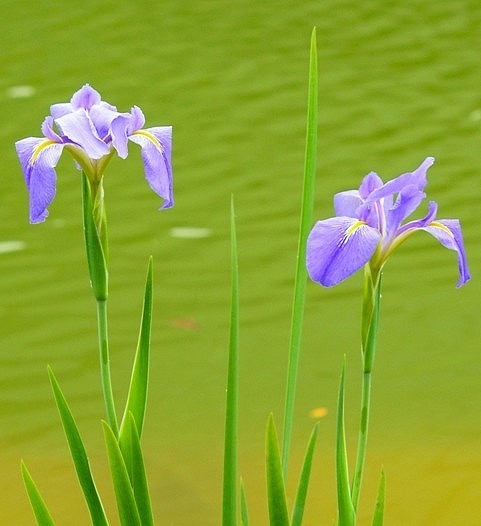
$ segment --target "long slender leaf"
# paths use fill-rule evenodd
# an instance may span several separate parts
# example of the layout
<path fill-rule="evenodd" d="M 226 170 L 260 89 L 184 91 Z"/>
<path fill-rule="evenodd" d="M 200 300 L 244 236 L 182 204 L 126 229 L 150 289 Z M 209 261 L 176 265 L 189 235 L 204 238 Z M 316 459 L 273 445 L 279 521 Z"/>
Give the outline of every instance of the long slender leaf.
<path fill-rule="evenodd" d="M 245 489 L 243 481 L 241 477 L 240 484 L 240 492 L 241 514 L 241 526 L 249 526 L 249 518 L 247 501 Z"/>
<path fill-rule="evenodd" d="M 129 429 L 131 437 L 130 441 L 131 447 L 130 453 L 132 472 L 130 475 L 131 484 L 134 492 L 134 495 L 142 526 L 153 526 L 154 522 L 152 512 L 144 461 L 139 437 L 133 415 L 129 414 Z"/>
<path fill-rule="evenodd" d="M 52 371 L 49 366 L 48 371 L 51 384 L 60 416 L 71 454 L 77 474 L 90 514 L 93 526 L 105 526 L 109 524 L 100 498 L 94 482 L 85 448 L 82 441 L 79 431 L 69 406 Z"/>
<path fill-rule="evenodd" d="M 307 272 L 305 263 L 307 238 L 312 224 L 317 154 L 318 100 L 317 45 L 316 40 L 316 27 L 311 34 L 308 96 L 305 159 L 298 247 L 292 313 L 286 393 L 283 436 L 282 457 L 284 476 L 287 477 L 288 465 L 292 431 L 298 368 L 307 281 Z"/>
<path fill-rule="evenodd" d="M 380 480 L 376 502 L 374 514 L 373 519 L 372 526 L 383 526 L 384 518 L 385 494 L 385 477 L 384 470 L 381 470 L 381 475 Z"/>
<path fill-rule="evenodd" d="M 279 448 L 277 434 L 272 413 L 268 420 L 266 435 L 266 464 L 267 492 L 270 526 L 289 526 L 289 520 L 286 497 L 284 479 L 282 468 Z"/>
<path fill-rule="evenodd" d="M 345 373 L 345 362 L 342 369 L 339 389 L 338 400 L 337 423 L 336 454 L 337 487 L 338 501 L 339 526 L 354 526 L 355 522 L 355 513 L 351 498 L 348 468 L 344 418 Z"/>
<path fill-rule="evenodd" d="M 318 425 L 316 425 L 313 430 L 310 437 L 304 460 L 300 478 L 296 494 L 291 522 L 291 526 L 301 526 L 304 511 L 312 464 L 314 451 L 318 433 Z"/>
<path fill-rule="evenodd" d="M 104 420 L 102 423 L 104 432 L 104 436 L 108 455 L 110 469 L 116 498 L 121 526 L 142 526 L 142 525 L 133 490 L 125 462 L 115 435 L 109 425 Z"/>
<path fill-rule="evenodd" d="M 139 335 L 127 400 L 122 420 L 119 436 L 119 441 L 121 445 L 128 440 L 127 424 L 129 417 L 132 413 L 140 438 L 142 434 L 147 398 L 149 370 L 150 350 L 152 315 L 153 291 L 153 278 L 152 257 L 149 261 L 144 294 L 143 307 Z"/>
<path fill-rule="evenodd" d="M 27 492 L 38 526 L 55 526 L 55 523 L 49 512 L 47 507 L 37 487 L 25 465 L 22 460 L 21 465 L 21 469 L 24 482 Z"/>
<path fill-rule="evenodd" d="M 238 364 L 239 312 L 239 277 L 235 220 L 234 202 L 232 197 L 231 204 L 231 297 L 230 330 L 227 386 L 226 395 L 226 406 L 225 429 L 223 489 L 223 499 L 222 522 L 223 526 L 236 526 L 237 522 L 237 475 L 238 469 L 237 462 L 238 418 Z"/>

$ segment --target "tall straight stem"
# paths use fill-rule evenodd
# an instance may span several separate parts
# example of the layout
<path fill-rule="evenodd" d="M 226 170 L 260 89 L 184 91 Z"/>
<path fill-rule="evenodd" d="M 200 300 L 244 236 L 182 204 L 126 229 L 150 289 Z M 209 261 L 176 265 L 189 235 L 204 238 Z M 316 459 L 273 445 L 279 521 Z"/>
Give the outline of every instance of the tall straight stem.
<path fill-rule="evenodd" d="M 98 337 L 99 342 L 100 364 L 100 368 L 102 388 L 107 420 L 116 437 L 118 435 L 118 426 L 113 394 L 110 370 L 110 363 L 108 339 L 107 308 L 107 300 L 97 300 Z"/>
<path fill-rule="evenodd" d="M 355 468 L 351 491 L 351 498 L 355 513 L 358 506 L 365 462 L 367 446 L 371 399 L 371 392 L 372 370 L 375 356 L 380 302 L 381 276 L 379 269 L 372 269 L 369 264 L 365 266 L 365 278 L 361 330 L 363 370 L 361 393 L 361 405 L 360 424 Z"/>
<path fill-rule="evenodd" d="M 370 410 L 371 388 L 371 372 L 364 372 L 362 380 L 361 407 L 361 417 L 358 443 L 357 456 L 352 487 L 352 492 L 351 497 L 354 510 L 357 511 L 366 455 Z"/>

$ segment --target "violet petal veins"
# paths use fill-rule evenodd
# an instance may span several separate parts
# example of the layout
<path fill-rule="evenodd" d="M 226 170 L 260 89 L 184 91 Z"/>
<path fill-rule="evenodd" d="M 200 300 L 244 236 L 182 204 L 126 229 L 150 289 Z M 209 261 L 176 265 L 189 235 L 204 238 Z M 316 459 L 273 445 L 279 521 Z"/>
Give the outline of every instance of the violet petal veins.
<path fill-rule="evenodd" d="M 54 198 L 56 187 L 56 174 L 55 169 L 63 149 L 67 149 L 74 159 L 78 168 L 84 170 L 91 183 L 98 185 L 110 158 L 115 154 L 122 158 L 126 158 L 128 154 L 128 141 L 134 142 L 140 146 L 146 180 L 153 191 L 163 199 L 162 209 L 173 206 L 172 170 L 171 158 L 172 140 L 172 127 L 164 126 L 143 129 L 145 118 L 140 108 L 134 106 L 130 112 L 119 113 L 117 108 L 101 100 L 100 94 L 87 84 L 73 95 L 69 103 L 53 104 L 41 128 L 44 137 L 31 137 L 17 141 L 15 146 L 29 194 L 30 210 L 30 223 L 36 223 L 44 221 L 48 215 L 48 207 Z"/>
<path fill-rule="evenodd" d="M 467 282 L 470 278 L 460 223 L 457 219 L 436 220 L 437 205 L 434 201 L 429 203 L 427 215 L 423 218 L 410 221 L 405 221 L 419 206 L 426 197 L 424 190 L 427 183 L 426 171 L 434 162 L 434 158 L 428 156 L 415 171 L 405 173 L 385 183 L 376 173 L 372 172 L 365 176 L 358 190 L 352 190 L 338 193 L 334 197 L 335 217 L 317 222 L 310 232 L 307 243 L 307 269 L 312 280 L 328 287 L 338 284 L 367 264 L 378 274 L 394 249 L 410 235 L 417 231 L 426 231 L 438 240 L 445 247 L 457 253 L 459 277 L 457 287 Z"/>

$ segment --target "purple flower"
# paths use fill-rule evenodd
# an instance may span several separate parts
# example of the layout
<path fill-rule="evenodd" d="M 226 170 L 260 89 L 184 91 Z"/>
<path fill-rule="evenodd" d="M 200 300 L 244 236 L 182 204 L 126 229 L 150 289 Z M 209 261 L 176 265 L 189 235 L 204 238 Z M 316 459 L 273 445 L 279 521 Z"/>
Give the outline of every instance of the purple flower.
<path fill-rule="evenodd" d="M 17 141 L 15 145 L 29 193 L 30 201 L 30 223 L 37 223 L 45 220 L 48 215 L 47 208 L 53 200 L 56 190 L 56 175 L 55 168 L 64 148 L 69 151 L 75 160 L 77 168 L 83 170 L 95 188 L 100 184 L 107 163 L 115 153 L 122 158 L 126 158 L 128 153 L 127 142 L 131 141 L 140 145 L 146 179 L 152 190 L 165 200 L 161 208 L 168 208 L 173 205 L 172 182 L 171 149 L 172 127 L 166 126 L 143 129 L 145 118 L 140 108 L 134 106 L 130 113 L 119 113 L 115 107 L 101 100 L 100 94 L 87 84 L 73 95 L 71 102 L 51 105 L 51 114 L 45 118 L 41 128 L 44 137 L 30 137 Z"/>
<path fill-rule="evenodd" d="M 433 236 L 445 247 L 457 252 L 459 273 L 458 288 L 470 279 L 460 224 L 457 219 L 436 220 L 437 205 L 433 200 L 429 203 L 427 215 L 423 218 L 402 222 L 415 211 L 426 196 L 424 189 L 427 183 L 426 174 L 427 170 L 434 162 L 434 158 L 428 157 L 417 169 L 384 183 L 376 173 L 372 172 L 365 176 L 358 190 L 345 191 L 334 195 L 335 217 L 320 221 L 315 224 L 307 240 L 307 269 L 312 280 L 328 287 L 335 285 L 344 280 L 368 263 L 374 272 L 378 273 L 393 250 L 415 231 L 424 230 Z"/>

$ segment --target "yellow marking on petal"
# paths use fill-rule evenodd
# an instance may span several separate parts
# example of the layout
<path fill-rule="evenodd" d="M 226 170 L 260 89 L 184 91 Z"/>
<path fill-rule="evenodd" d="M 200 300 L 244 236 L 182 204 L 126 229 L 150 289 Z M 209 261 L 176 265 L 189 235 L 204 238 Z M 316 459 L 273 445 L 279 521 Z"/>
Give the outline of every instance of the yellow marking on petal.
<path fill-rule="evenodd" d="M 140 135 L 146 138 L 151 141 L 158 150 L 162 151 L 163 149 L 161 144 L 159 140 L 151 133 L 145 130 L 139 130 L 135 132 L 134 131 L 133 135 Z"/>
<path fill-rule="evenodd" d="M 33 165 L 36 160 L 43 151 L 50 146 L 56 144 L 58 144 L 55 140 L 47 139 L 43 141 L 35 148 L 29 161 L 30 165 Z"/>
<path fill-rule="evenodd" d="M 433 221 L 427 226 L 438 228 L 442 230 L 446 233 L 451 237 L 454 238 L 454 234 L 452 232 L 448 227 L 441 223 L 437 221 Z"/>
<path fill-rule="evenodd" d="M 362 226 L 367 225 L 367 223 L 363 221 L 359 220 L 358 220 L 347 229 L 345 235 L 346 241 L 352 234 L 353 236 L 354 232 Z"/>

